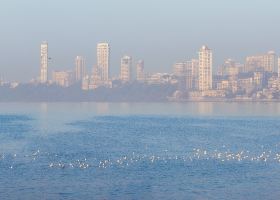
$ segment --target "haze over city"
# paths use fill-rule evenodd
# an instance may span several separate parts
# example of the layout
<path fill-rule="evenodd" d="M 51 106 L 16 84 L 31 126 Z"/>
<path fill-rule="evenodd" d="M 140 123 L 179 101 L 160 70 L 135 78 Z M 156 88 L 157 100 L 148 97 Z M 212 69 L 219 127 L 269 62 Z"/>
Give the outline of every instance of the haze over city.
<path fill-rule="evenodd" d="M 125 54 L 131 55 L 134 61 L 145 59 L 145 70 L 152 72 L 171 72 L 173 64 L 179 61 L 189 60 L 197 56 L 198 49 L 206 43 L 213 51 L 213 68 L 217 69 L 227 58 L 232 58 L 239 62 L 244 62 L 246 56 L 262 54 L 272 50 L 279 54 L 279 45 L 277 41 L 280 34 L 280 29 L 276 26 L 280 23 L 279 1 L 271 0 L 226 1 L 218 0 L 208 1 L 196 0 L 190 1 L 176 0 L 172 1 L 146 0 L 132 2 L 127 0 L 113 1 L 78 1 L 39 1 L 35 0 L 19 1 L 12 0 L 3 2 L 0 9 L 1 33 L 0 44 L 0 53 L 2 57 L 0 61 L 0 75 L 6 79 L 27 82 L 32 78 L 36 78 L 40 72 L 40 45 L 42 41 L 47 40 L 49 44 L 49 55 L 52 59 L 49 65 L 49 70 L 65 70 L 75 67 L 75 56 L 80 55 L 85 57 L 87 70 L 91 69 L 96 62 L 96 43 L 105 41 L 111 44 L 111 67 L 112 75 L 119 75 L 120 59 Z"/>
<path fill-rule="evenodd" d="M 274 0 L 2 0 L 0 6 L 0 177 L 0 200 L 104 199 L 191 200 L 205 199 L 214 200 L 280 200 L 280 61 L 280 0 Z"/>

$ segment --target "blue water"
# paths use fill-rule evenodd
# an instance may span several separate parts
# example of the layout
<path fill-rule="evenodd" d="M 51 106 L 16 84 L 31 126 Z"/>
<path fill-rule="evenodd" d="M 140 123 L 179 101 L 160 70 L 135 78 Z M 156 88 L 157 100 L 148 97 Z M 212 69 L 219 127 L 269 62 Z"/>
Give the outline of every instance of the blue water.
<path fill-rule="evenodd" d="M 172 104 L 73 104 L 53 103 L 55 104 L 0 104 L 0 199 L 181 199 L 279 199 L 280 193 L 280 113 L 278 104 L 226 104 L 220 103 Z"/>

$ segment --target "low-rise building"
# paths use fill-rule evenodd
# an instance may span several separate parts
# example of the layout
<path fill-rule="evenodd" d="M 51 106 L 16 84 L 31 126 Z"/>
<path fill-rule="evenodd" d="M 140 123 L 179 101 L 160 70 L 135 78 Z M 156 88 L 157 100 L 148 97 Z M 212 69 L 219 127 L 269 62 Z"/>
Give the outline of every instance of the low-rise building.
<path fill-rule="evenodd" d="M 53 74 L 53 82 L 58 85 L 62 87 L 68 87 L 73 83 L 75 75 L 74 77 L 74 75 L 73 71 L 54 71 Z"/>

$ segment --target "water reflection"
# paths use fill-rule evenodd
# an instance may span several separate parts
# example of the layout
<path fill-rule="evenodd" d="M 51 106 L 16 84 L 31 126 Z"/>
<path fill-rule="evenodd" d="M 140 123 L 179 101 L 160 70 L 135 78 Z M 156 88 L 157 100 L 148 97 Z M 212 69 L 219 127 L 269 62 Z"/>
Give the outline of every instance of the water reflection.
<path fill-rule="evenodd" d="M 215 105 L 211 102 L 201 102 L 196 105 L 198 106 L 194 105 L 197 109 L 198 114 L 201 115 L 209 115 L 213 114 L 213 105 Z"/>
<path fill-rule="evenodd" d="M 165 115 L 208 116 L 274 116 L 278 116 L 280 113 L 280 102 L 263 103 L 257 102 L 238 102 L 196 102 L 174 103 L 98 103 L 90 102 L 84 103 L 60 103 L 0 103 L 0 112 L 3 114 L 17 113 L 18 114 L 31 114 L 38 113 L 42 116 L 48 114 L 64 115 L 65 110 L 71 111 L 72 114 L 78 116 L 107 115 Z M 63 116 L 67 118 L 71 116 Z"/>
<path fill-rule="evenodd" d="M 48 103 L 41 103 L 40 106 L 41 113 L 46 113 L 48 110 Z"/>
<path fill-rule="evenodd" d="M 109 113 L 110 109 L 109 111 L 109 107 L 108 103 L 97 103 L 96 106 L 97 110 L 97 114 L 102 115 Z M 89 105 L 90 107 L 90 104 Z"/>

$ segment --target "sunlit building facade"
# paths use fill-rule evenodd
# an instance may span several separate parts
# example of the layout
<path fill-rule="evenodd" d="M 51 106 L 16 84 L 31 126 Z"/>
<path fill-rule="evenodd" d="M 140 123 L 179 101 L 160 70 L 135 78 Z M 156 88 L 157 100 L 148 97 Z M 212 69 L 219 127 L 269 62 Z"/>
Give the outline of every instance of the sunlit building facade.
<path fill-rule="evenodd" d="M 75 75 L 76 81 L 82 81 L 86 75 L 85 60 L 82 56 L 77 56 L 75 60 Z"/>
<path fill-rule="evenodd" d="M 131 56 L 128 56 L 126 55 L 121 58 L 121 67 L 120 78 L 123 82 L 127 82 L 131 81 L 132 77 L 132 60 Z"/>
<path fill-rule="evenodd" d="M 73 72 L 74 71 L 54 71 L 53 74 L 53 82 L 57 85 L 61 86 L 62 87 L 69 87 L 73 82 L 73 77 L 74 79 Z"/>
<path fill-rule="evenodd" d="M 105 82 L 109 81 L 110 59 L 110 47 L 108 43 L 98 43 L 97 46 L 97 65 L 98 71 L 100 74 L 101 81 Z"/>
<path fill-rule="evenodd" d="M 268 53 L 263 56 L 264 57 L 263 60 L 263 65 L 264 71 L 269 72 L 276 72 L 277 70 L 277 57 L 274 51 L 269 51 Z"/>
<path fill-rule="evenodd" d="M 273 72 L 277 71 L 277 57 L 274 51 L 270 51 L 266 54 L 254 56 L 250 56 L 246 57 L 245 70 L 245 72 L 264 71 L 267 72 Z"/>
<path fill-rule="evenodd" d="M 199 54 L 199 90 L 202 91 L 211 90 L 212 88 L 212 61 L 213 63 L 212 56 L 212 50 L 207 47 L 208 46 L 204 46 L 200 49 Z"/>
<path fill-rule="evenodd" d="M 47 83 L 48 79 L 48 44 L 47 42 L 43 42 L 41 45 L 41 55 L 40 59 L 41 63 L 40 68 L 40 82 L 43 83 Z"/>

